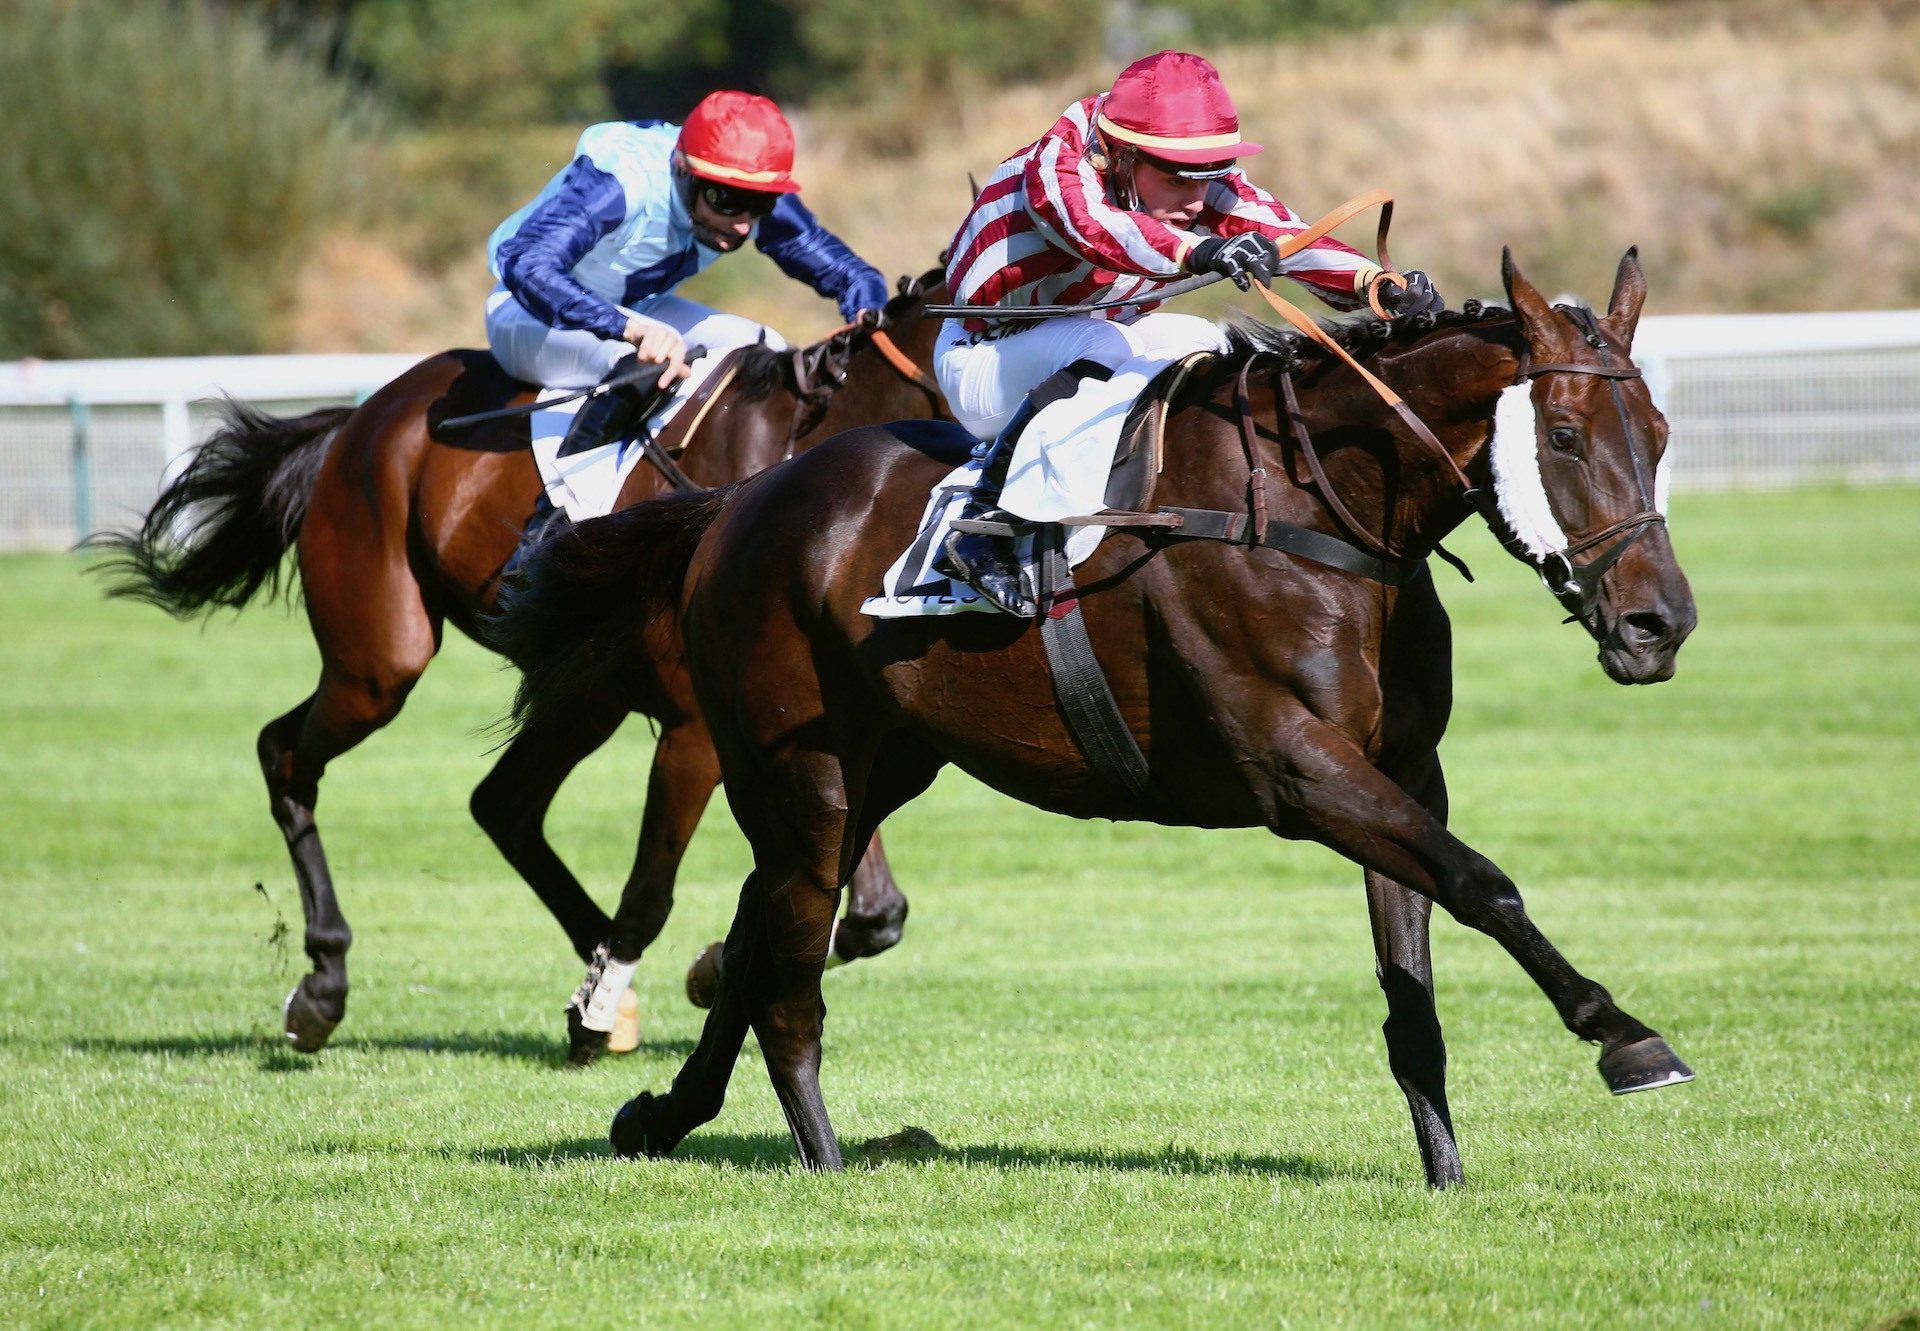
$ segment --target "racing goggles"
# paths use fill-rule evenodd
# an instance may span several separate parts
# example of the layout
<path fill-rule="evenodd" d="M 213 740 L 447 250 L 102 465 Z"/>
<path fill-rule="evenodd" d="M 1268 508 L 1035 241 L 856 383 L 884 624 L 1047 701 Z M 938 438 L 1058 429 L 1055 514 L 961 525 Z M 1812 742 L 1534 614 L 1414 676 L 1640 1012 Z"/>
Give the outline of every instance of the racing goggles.
<path fill-rule="evenodd" d="M 714 212 L 720 216 L 730 218 L 746 215 L 757 219 L 767 216 L 777 203 L 780 194 L 746 189 L 713 181 L 701 181 L 697 195 Z"/>
<path fill-rule="evenodd" d="M 1136 150 L 1136 161 L 1165 175 L 1193 181 L 1208 181 L 1223 178 L 1234 168 L 1233 159 L 1207 163 L 1179 163 L 1156 157 L 1143 151 Z"/>

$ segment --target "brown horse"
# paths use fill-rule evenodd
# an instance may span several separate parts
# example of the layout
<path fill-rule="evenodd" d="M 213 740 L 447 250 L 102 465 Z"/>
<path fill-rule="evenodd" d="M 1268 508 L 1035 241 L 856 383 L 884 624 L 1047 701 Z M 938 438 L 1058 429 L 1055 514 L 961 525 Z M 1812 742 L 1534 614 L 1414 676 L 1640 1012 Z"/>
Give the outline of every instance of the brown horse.
<path fill-rule="evenodd" d="M 138 533 L 98 541 L 116 552 L 114 593 L 147 600 L 180 617 L 247 602 L 263 586 L 278 590 L 283 553 L 297 542 L 301 589 L 323 666 L 315 693 L 261 730 L 257 748 L 274 815 L 290 850 L 306 921 L 305 948 L 314 966 L 287 998 L 283 1024 L 296 1050 L 318 1051 L 344 1016 L 350 931 L 338 901 L 313 814 L 326 765 L 393 719 L 437 650 L 446 621 L 485 645 L 482 623 L 541 491 L 523 415 L 446 431 L 442 421 L 532 401 L 532 388 L 507 378 L 486 351 L 450 351 L 424 360 L 355 408 L 330 408 L 283 421 L 232 404 L 226 425 L 162 493 Z M 595 981 L 608 958 L 636 961 L 667 919 L 678 865 L 720 773 L 671 639 L 613 687 L 590 688 L 552 718 L 517 733 L 471 796 L 472 815 L 555 916 Z M 696 486 L 734 482 L 848 427 L 943 409 L 927 371 L 937 324 L 920 313 L 943 290 L 939 270 L 902 284 L 875 328 L 856 325 L 795 353 L 748 347 L 710 402 L 690 401 L 665 434 L 683 434 L 679 466 Z M 610 920 L 545 841 L 543 819 L 566 774 L 609 739 L 631 710 L 660 722 L 636 860 Z M 907 910 L 877 841 L 865 858 L 838 944 L 843 960 L 872 954 L 896 942 Z M 640 502 L 670 488 L 660 468 L 642 463 L 627 480 L 618 504 Z M 585 1062 L 604 1046 L 605 1036 L 581 1028 L 578 996 L 568 1011 L 573 1058 Z"/>
<path fill-rule="evenodd" d="M 1646 285 L 1629 251 L 1606 315 L 1548 305 L 1508 260 L 1503 271 L 1515 312 L 1470 310 L 1423 329 L 1386 329 L 1361 354 L 1437 434 L 1432 448 L 1416 440 L 1347 369 L 1270 330 L 1238 335 L 1234 351 L 1194 370 L 1168 405 L 1164 465 L 1143 507 L 1186 527 L 1118 526 L 1077 573 L 1077 600 L 1126 732 L 1144 757 L 1150 783 L 1132 795 L 1089 761 L 1056 699 L 1040 628 L 999 614 L 875 620 L 860 611 L 914 531 L 928 494 L 968 443 L 954 428 L 908 424 L 854 431 L 727 491 L 646 505 L 577 528 L 538 557 L 498 629 L 511 642 L 556 621 L 547 602 L 570 594 L 555 572 L 594 565 L 660 614 L 677 609 L 695 684 L 722 762 L 728 800 L 756 855 L 727 941 L 724 977 L 699 1043 L 667 1095 L 630 1100 L 612 1122 L 617 1153 L 663 1155 L 717 1113 L 745 1034 L 753 1028 L 804 1164 L 831 1169 L 842 1161 L 820 1092 L 821 973 L 837 901 L 867 835 L 950 762 L 1027 804 L 1078 817 L 1264 828 L 1328 845 L 1364 867 L 1387 1016 L 1389 1065 L 1407 1097 L 1430 1184 L 1459 1182 L 1427 943 L 1431 902 L 1500 942 L 1544 991 L 1574 1034 L 1601 1045 L 1600 1072 L 1616 1093 L 1690 1078 L 1665 1041 L 1572 968 L 1533 925 L 1510 878 L 1446 830 L 1447 799 L 1437 748 L 1451 705 L 1449 625 L 1422 557 L 1478 506 L 1585 624 L 1612 679 L 1646 683 L 1669 677 L 1696 613 L 1658 511 L 1655 476 L 1667 430 L 1628 354 Z M 548 644 L 515 705 L 539 726 L 546 672 L 565 644 Z M 1525 421 L 1490 450 L 1497 410 Z M 1539 545 L 1549 517 L 1579 536 Z"/>

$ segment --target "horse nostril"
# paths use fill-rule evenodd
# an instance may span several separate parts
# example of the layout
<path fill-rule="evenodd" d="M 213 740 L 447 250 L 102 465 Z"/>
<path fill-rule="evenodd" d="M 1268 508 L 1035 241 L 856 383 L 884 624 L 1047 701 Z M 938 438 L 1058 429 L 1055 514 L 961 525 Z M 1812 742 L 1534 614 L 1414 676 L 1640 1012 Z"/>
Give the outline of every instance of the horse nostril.
<path fill-rule="evenodd" d="M 1651 612 L 1634 612 L 1623 617 L 1620 627 L 1621 636 L 1624 643 L 1632 649 L 1643 649 L 1664 641 L 1670 631 L 1668 621 L 1659 614 Z"/>

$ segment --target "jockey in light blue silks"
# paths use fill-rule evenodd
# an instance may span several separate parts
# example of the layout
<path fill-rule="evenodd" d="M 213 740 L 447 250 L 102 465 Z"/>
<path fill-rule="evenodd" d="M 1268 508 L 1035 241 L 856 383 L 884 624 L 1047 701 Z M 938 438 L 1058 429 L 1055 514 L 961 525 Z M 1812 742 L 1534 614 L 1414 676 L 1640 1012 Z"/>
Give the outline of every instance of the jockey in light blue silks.
<path fill-rule="evenodd" d="M 783 271 L 838 302 L 844 318 L 884 305 L 888 288 L 881 274 L 822 226 L 796 196 L 793 130 L 773 102 L 750 94 L 722 90 L 702 99 L 681 127 L 659 122 L 612 122 L 592 126 L 581 135 L 574 159 L 529 203 L 500 224 L 489 240 L 490 263 L 498 282 L 486 303 L 488 345 L 504 369 L 516 378 L 553 388 L 588 388 L 625 369 L 624 357 L 668 364 L 661 384 L 680 383 L 680 392 L 654 418 L 657 430 L 729 349 L 763 340 L 776 348 L 788 345 L 773 329 L 669 294 L 678 284 L 751 238 Z M 567 455 L 613 440 L 635 425 L 643 404 L 636 394 L 617 388 L 588 399 L 575 416 L 561 451 Z M 688 344 L 705 346 L 710 354 L 690 374 L 683 355 Z"/>

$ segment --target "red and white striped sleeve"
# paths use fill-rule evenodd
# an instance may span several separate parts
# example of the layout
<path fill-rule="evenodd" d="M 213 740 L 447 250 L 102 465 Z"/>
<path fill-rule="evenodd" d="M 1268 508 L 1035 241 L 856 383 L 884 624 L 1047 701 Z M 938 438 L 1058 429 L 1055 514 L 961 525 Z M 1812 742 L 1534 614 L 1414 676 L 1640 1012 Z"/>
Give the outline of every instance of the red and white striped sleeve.
<path fill-rule="evenodd" d="M 1165 278 L 1182 275 L 1186 256 L 1199 238 L 1140 213 L 1117 208 L 1107 202 L 1104 180 L 1085 160 L 1095 99 L 1088 98 L 1070 107 L 1040 141 L 1024 168 L 1023 181 L 1028 210 L 1038 224 L 1062 248 L 1097 267 L 1115 272 Z"/>
<path fill-rule="evenodd" d="M 1228 236 L 1257 230 L 1278 243 L 1306 229 L 1308 224 L 1280 201 L 1251 183 L 1237 168 L 1211 186 L 1201 222 L 1216 235 Z M 1281 262 L 1280 272 L 1313 288 L 1329 304 L 1344 311 L 1364 305 L 1366 287 L 1381 267 L 1354 249 L 1331 237 L 1324 237 Z"/>

